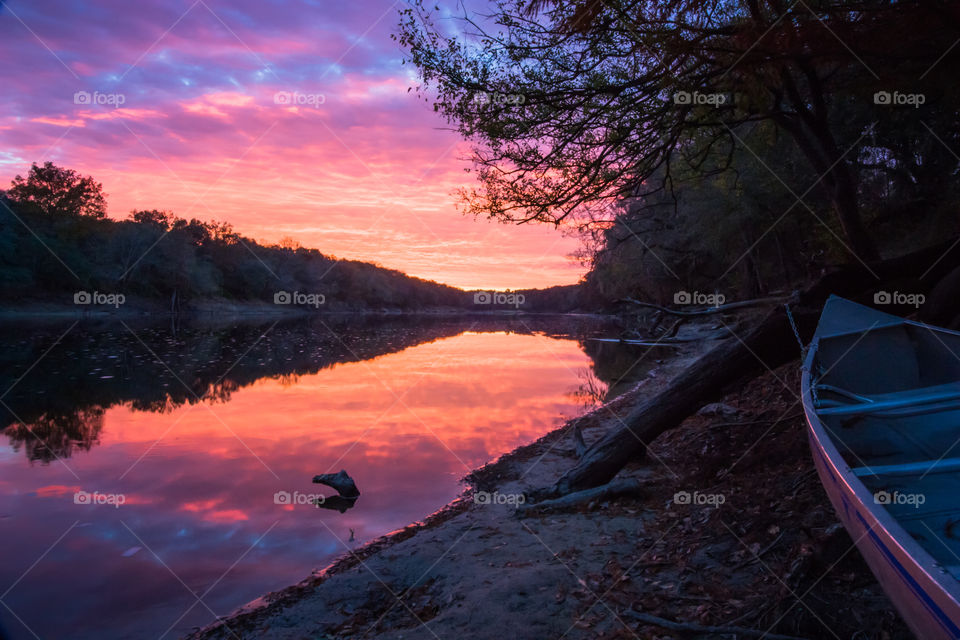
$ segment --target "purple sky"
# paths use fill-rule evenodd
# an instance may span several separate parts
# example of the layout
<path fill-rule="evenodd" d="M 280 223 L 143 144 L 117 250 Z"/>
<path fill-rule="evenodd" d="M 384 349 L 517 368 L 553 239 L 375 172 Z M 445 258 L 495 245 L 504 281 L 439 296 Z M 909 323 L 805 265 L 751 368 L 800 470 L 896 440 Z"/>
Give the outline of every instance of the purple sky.
<path fill-rule="evenodd" d="M 179 216 L 231 221 L 241 233 L 272 243 L 288 236 L 332 255 L 369 260 L 416 275 L 466 287 L 502 288 L 574 283 L 583 270 L 567 257 L 577 243 L 546 226 L 510 227 L 464 217 L 454 209 L 453 189 L 473 181 L 465 172 L 467 147 L 410 88 L 417 83 L 413 67 L 400 65 L 403 54 L 391 37 L 402 3 L 379 0 L 352 2 L 297 0 L 225 1 L 71 0 L 12 1 L 0 11 L 0 44 L 5 62 L 0 71 L 6 91 L 0 114 L 0 185 L 29 169 L 30 163 L 49 160 L 94 176 L 105 185 L 112 217 L 124 217 L 134 208 L 167 208 Z"/>

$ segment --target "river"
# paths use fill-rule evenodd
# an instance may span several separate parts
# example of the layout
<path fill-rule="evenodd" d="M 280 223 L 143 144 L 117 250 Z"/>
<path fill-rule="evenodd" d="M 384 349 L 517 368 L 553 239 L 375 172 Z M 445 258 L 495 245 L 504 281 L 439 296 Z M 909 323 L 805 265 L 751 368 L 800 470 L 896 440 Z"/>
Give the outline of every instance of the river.
<path fill-rule="evenodd" d="M 402 317 L 330 315 L 279 321 L 203 321 L 181 326 L 131 321 L 62 321 L 2 324 L 0 426 L 6 426 L 0 445 L 0 619 L 11 638 L 175 638 L 269 591 L 297 582 L 341 553 L 426 516 L 461 492 L 460 478 L 474 468 L 544 434 L 601 399 L 615 394 L 644 375 L 662 353 L 589 340 L 617 335 L 613 323 L 589 317 Z M 345 511 L 318 508 L 309 500 L 332 490 L 310 482 L 314 474 L 347 470 L 363 493 L 353 508 Z"/>

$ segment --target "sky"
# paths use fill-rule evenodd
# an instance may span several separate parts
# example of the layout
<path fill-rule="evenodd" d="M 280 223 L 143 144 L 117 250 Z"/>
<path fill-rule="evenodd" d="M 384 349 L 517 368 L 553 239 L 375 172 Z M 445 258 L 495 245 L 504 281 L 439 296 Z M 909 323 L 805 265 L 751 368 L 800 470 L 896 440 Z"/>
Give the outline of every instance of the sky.
<path fill-rule="evenodd" d="M 111 217 L 124 218 L 134 209 L 166 209 L 181 217 L 229 221 L 239 233 L 272 244 L 288 237 L 332 256 L 370 261 L 417 276 L 467 288 L 499 289 L 575 283 L 585 269 L 570 257 L 578 242 L 547 225 L 510 226 L 464 216 L 456 208 L 455 188 L 474 185 L 467 158 L 469 148 L 414 90 L 416 73 L 393 38 L 402 2 L 389 0 L 102 0 L 13 0 L 0 4 L 0 79 L 6 89 L 0 107 L 0 185 L 6 186 L 16 174 L 26 174 L 32 162 L 50 161 L 92 176 L 104 185 Z"/>

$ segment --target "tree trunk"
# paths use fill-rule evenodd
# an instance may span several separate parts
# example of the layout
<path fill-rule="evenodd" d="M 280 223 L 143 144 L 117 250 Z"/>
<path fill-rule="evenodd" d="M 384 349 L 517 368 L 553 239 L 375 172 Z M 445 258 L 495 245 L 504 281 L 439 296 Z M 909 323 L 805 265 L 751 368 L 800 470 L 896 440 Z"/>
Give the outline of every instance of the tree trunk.
<path fill-rule="evenodd" d="M 788 94 L 793 97 L 794 106 L 797 110 L 797 118 L 781 115 L 773 117 L 774 122 L 792 136 L 801 152 L 819 175 L 842 228 L 848 247 L 861 262 L 876 262 L 880 257 L 872 239 L 866 231 L 862 221 L 855 177 L 847 165 L 831 134 L 825 114 L 813 112 L 806 108 L 796 89 L 788 87 Z M 791 86 L 792 81 L 784 75 L 784 82 Z"/>
<path fill-rule="evenodd" d="M 876 246 L 863 225 L 854 178 L 847 166 L 842 160 L 831 170 L 832 198 L 834 209 L 850 248 L 860 260 L 868 263 L 878 261 L 879 255 Z"/>

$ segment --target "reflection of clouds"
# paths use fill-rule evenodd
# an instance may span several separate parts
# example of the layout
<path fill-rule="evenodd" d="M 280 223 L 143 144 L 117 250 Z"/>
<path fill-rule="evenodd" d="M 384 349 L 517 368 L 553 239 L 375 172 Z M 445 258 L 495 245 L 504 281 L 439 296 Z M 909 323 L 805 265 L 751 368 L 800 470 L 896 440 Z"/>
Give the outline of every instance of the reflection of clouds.
<path fill-rule="evenodd" d="M 204 516 L 204 520 L 208 522 L 235 522 L 246 521 L 250 519 L 248 515 L 245 512 L 238 509 L 230 509 L 226 510 L 218 510 L 207 512 Z"/>
<path fill-rule="evenodd" d="M 47 463 L 71 457 L 74 450 L 88 451 L 99 442 L 99 436 L 103 426 L 105 409 L 101 407 L 90 407 L 72 411 L 45 413 L 28 425 L 17 421 L 6 427 L 3 432 L 9 440 L 14 451 L 24 448 L 28 459 Z"/>
<path fill-rule="evenodd" d="M 280 478 L 279 482 L 206 409 L 184 406 L 165 413 L 147 413 L 120 405 L 105 411 L 99 446 L 71 461 L 81 479 L 81 489 L 124 494 L 128 499 L 122 507 L 73 505 L 72 490 L 78 482 L 60 465 L 30 467 L 22 455 L 1 459 L 5 477 L 19 476 L 20 482 L 0 484 L 5 504 L 14 517 L 0 522 L 8 548 L 19 548 L 17 561 L 0 565 L 0 581 L 12 582 L 74 520 L 91 524 L 77 527 L 6 599 L 41 636 L 106 637 L 83 625 L 99 618 L 129 637 L 145 635 L 143 624 L 167 628 L 194 600 L 146 549 L 126 558 L 121 554 L 139 543 L 124 527 L 124 522 L 191 587 L 201 593 L 272 526 L 277 525 L 205 599 L 220 615 L 261 594 L 301 579 L 345 549 L 324 524 L 345 542 L 353 528 L 358 544 L 413 522 L 442 506 L 461 490 L 458 480 L 468 471 L 424 426 L 425 422 L 465 463 L 475 466 L 545 433 L 561 413 L 576 406 L 565 393 L 578 384 L 577 370 L 590 362 L 574 340 L 553 340 L 549 345 L 558 358 L 543 356 L 544 338 L 526 335 L 471 333 L 448 338 L 360 363 L 347 363 L 302 376 L 298 384 L 285 386 L 280 379 L 263 379 L 235 391 L 229 401 L 212 409 Z M 277 505 L 274 492 L 329 493 L 331 489 L 310 483 L 313 474 L 347 469 L 363 492 L 355 508 L 342 514 L 305 505 Z M 180 632 L 209 621 L 209 614 L 199 606 L 177 626 Z M 122 481 L 117 478 L 176 421 L 176 425 Z M 45 614 L 49 601 L 67 602 L 55 619 Z M 404 397 L 399 404 L 377 379 Z M 356 441 L 334 470 L 328 468 Z"/>
<path fill-rule="evenodd" d="M 35 490 L 35 494 L 40 498 L 58 498 L 68 494 L 72 495 L 74 493 L 81 490 L 81 486 L 77 485 L 70 486 L 64 485 L 47 485 L 49 486 L 40 487 Z"/>

